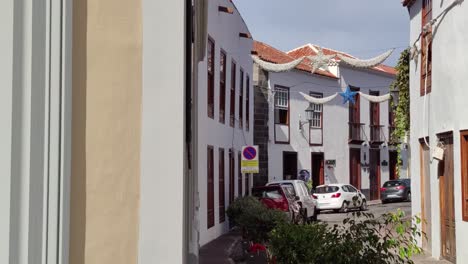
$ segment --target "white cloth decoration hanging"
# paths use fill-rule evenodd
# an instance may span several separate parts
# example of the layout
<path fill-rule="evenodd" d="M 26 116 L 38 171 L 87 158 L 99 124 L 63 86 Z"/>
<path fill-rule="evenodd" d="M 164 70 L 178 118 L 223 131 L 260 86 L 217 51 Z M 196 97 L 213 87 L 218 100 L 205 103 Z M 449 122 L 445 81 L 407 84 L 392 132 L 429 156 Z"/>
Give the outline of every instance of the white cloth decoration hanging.
<path fill-rule="evenodd" d="M 391 94 L 387 94 L 379 96 L 376 96 L 365 94 L 361 92 L 358 93 L 364 98 L 371 102 L 376 103 L 381 103 L 387 101 L 391 99 Z"/>
<path fill-rule="evenodd" d="M 322 98 L 318 98 L 310 96 L 301 92 L 299 92 L 305 99 L 311 103 L 316 104 L 323 104 L 327 103 L 331 101 L 336 97 L 337 97 L 338 93 L 336 93 L 330 96 Z"/>
<path fill-rule="evenodd" d="M 313 56 L 309 56 L 308 59 L 311 61 L 312 73 L 315 73 L 316 70 L 321 68 L 328 72 L 329 68 L 329 65 L 331 60 L 336 56 L 335 54 L 329 55 L 324 55 L 323 51 L 321 47 L 319 47 L 318 50 L 317 55 Z"/>
<path fill-rule="evenodd" d="M 282 72 L 289 71 L 293 69 L 303 61 L 305 57 L 302 57 L 298 59 L 292 61 L 288 63 L 281 64 L 277 64 L 264 61 L 257 56 L 253 55 L 252 54 L 252 58 L 255 63 L 256 63 L 263 69 L 270 72 Z"/>
<path fill-rule="evenodd" d="M 377 66 L 382 63 L 393 53 L 394 49 L 392 49 L 378 56 L 371 59 L 365 60 L 356 59 L 347 57 L 341 54 L 336 55 L 341 59 L 340 63 L 346 64 L 356 68 L 371 68 Z"/>

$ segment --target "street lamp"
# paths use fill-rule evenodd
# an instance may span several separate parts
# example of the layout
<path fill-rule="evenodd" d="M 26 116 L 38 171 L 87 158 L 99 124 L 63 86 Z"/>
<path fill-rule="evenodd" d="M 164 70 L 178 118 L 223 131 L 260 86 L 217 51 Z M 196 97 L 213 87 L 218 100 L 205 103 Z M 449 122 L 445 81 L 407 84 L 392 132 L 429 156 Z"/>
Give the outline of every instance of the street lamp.
<path fill-rule="evenodd" d="M 315 110 L 310 103 L 309 105 L 305 110 L 306 117 L 306 121 L 301 121 L 300 114 L 299 117 L 299 130 L 302 130 L 304 124 L 309 123 L 309 125 L 312 121 Z"/>

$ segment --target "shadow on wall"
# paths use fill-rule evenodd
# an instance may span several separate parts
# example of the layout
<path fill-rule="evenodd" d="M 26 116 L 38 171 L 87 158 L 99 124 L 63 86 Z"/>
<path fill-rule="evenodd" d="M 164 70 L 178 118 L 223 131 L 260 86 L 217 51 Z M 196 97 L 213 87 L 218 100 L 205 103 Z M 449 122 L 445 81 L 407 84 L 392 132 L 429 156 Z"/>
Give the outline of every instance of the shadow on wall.
<path fill-rule="evenodd" d="M 334 167 L 329 168 L 327 167 L 325 171 L 325 180 L 324 178 L 325 184 L 334 184 L 338 183 L 338 181 L 335 174 L 335 170 Z"/>

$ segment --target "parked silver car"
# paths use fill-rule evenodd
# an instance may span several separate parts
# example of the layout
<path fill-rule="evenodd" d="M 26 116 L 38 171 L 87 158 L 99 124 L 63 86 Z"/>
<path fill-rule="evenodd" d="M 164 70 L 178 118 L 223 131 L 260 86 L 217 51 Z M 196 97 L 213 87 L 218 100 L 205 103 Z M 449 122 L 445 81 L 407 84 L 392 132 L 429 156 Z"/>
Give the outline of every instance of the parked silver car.
<path fill-rule="evenodd" d="M 391 180 L 384 183 L 382 188 L 381 189 L 381 197 L 382 203 L 386 203 L 386 202 L 399 200 L 400 201 L 411 201 L 411 180 L 409 179 L 401 179 L 397 180 Z"/>

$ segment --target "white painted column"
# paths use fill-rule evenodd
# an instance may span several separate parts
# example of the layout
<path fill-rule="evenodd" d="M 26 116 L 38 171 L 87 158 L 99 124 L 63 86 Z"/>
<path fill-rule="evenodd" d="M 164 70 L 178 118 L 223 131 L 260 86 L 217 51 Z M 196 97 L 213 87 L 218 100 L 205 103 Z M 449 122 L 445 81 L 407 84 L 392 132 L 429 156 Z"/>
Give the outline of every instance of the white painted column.
<path fill-rule="evenodd" d="M 184 154 L 185 78 L 185 1 L 181 0 L 165 1 L 143 0 L 143 72 L 142 103 L 141 170 L 140 238 L 139 245 L 139 263 L 184 263 L 186 247 L 185 224 L 185 184 L 184 177 L 185 158 Z"/>

